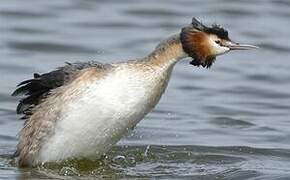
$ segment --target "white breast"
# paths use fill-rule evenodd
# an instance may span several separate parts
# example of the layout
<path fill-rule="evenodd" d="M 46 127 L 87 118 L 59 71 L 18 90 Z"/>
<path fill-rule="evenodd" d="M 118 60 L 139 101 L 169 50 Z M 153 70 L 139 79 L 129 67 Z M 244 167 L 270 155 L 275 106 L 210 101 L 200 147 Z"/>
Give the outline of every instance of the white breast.
<path fill-rule="evenodd" d="M 172 67 L 168 68 L 162 68 L 158 71 L 153 72 L 133 70 L 129 70 L 125 68 L 120 68 L 111 73 L 101 80 L 82 88 L 80 92 L 79 97 L 69 103 L 61 115 L 55 126 L 55 132 L 42 147 L 39 153 L 39 156 L 36 162 L 56 161 L 74 157 L 99 157 L 109 150 L 109 148 L 113 145 L 132 128 L 156 105 L 167 85 L 167 82 L 171 73 Z"/>

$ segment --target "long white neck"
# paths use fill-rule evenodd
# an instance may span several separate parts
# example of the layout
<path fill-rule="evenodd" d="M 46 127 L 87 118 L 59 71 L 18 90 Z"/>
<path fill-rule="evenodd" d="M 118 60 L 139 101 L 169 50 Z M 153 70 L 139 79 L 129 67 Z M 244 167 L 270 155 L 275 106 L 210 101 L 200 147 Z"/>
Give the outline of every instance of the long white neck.
<path fill-rule="evenodd" d="M 154 49 L 154 51 L 147 56 L 144 60 L 152 64 L 153 65 L 159 66 L 170 65 L 170 66 L 175 64 L 180 60 L 189 56 L 184 52 L 180 39 L 180 34 L 178 33 L 179 34 L 175 34 L 164 40 L 160 42 L 158 46 Z"/>

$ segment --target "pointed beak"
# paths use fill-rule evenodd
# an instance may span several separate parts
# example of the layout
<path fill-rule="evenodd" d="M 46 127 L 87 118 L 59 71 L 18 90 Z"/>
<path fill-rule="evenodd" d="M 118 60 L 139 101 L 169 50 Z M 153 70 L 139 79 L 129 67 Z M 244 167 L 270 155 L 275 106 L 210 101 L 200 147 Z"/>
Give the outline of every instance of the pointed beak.
<path fill-rule="evenodd" d="M 227 44 L 227 47 L 229 47 L 231 51 L 232 50 L 247 50 L 258 49 L 259 47 L 252 45 L 246 44 L 242 44 L 229 41 Z"/>

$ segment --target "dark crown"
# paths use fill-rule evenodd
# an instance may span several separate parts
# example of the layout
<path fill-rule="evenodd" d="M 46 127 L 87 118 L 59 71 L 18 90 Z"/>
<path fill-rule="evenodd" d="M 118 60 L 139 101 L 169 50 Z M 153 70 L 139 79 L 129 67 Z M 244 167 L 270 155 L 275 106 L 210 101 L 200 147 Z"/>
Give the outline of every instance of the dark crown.
<path fill-rule="evenodd" d="M 192 24 L 191 22 L 192 28 L 199 30 L 200 31 L 201 31 L 205 32 L 209 34 L 214 34 L 218 36 L 218 37 L 222 39 L 229 40 L 228 33 L 228 31 L 224 29 L 224 28 L 217 24 L 214 24 L 210 27 L 208 27 L 203 24 L 195 18 L 193 16 L 192 20 Z"/>

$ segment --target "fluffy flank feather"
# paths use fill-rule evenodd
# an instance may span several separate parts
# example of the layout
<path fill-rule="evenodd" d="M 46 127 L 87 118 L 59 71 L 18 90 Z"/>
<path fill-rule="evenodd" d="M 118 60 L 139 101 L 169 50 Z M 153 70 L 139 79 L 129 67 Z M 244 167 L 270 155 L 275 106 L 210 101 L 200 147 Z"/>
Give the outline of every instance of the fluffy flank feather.
<path fill-rule="evenodd" d="M 48 96 L 51 90 L 61 86 L 69 82 L 77 74 L 82 70 L 86 68 L 92 67 L 101 68 L 107 67 L 109 65 L 103 65 L 97 62 L 93 62 L 81 63 L 66 63 L 66 65 L 48 73 L 43 74 L 39 74 L 35 73 L 33 79 L 26 80 L 18 84 L 17 88 L 12 94 L 12 96 L 16 96 L 25 95 L 20 101 L 15 111 L 19 114 L 25 114 L 21 119 L 27 119 L 33 114 L 32 109 Z"/>

